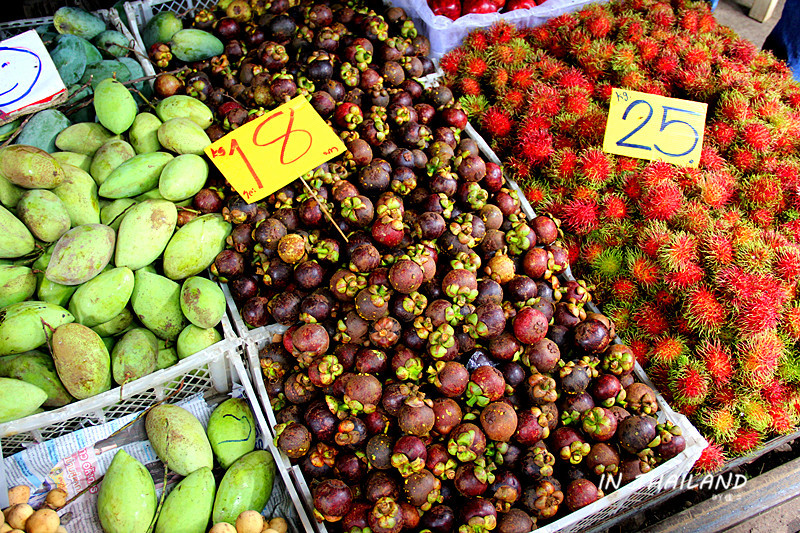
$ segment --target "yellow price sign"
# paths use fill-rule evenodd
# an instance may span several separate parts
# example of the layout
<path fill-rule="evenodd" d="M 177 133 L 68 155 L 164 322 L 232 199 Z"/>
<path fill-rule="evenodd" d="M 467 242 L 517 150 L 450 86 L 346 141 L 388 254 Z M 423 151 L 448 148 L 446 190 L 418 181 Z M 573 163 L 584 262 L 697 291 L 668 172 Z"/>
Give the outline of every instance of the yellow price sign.
<path fill-rule="evenodd" d="M 325 162 L 344 152 L 346 148 L 341 140 L 303 96 L 298 96 L 285 104 L 241 126 L 206 148 L 205 152 L 219 169 L 231 185 L 245 200 L 252 203 L 264 198 Z"/>
<path fill-rule="evenodd" d="M 602 150 L 609 153 L 650 160 L 661 160 L 678 165 L 697 168 L 700 160 L 707 109 L 707 104 L 628 90 L 613 88 Z"/>

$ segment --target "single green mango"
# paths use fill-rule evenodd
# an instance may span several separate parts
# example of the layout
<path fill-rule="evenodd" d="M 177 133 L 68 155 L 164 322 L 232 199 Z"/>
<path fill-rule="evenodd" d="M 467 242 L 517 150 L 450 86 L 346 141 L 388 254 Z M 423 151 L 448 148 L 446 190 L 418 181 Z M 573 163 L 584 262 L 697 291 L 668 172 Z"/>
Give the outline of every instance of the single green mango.
<path fill-rule="evenodd" d="M 94 180 L 88 173 L 77 167 L 64 164 L 65 176 L 64 182 L 53 190 L 54 194 L 64 203 L 70 218 L 73 227 L 90 224 L 99 224 L 99 203 L 97 186 Z"/>
<path fill-rule="evenodd" d="M 228 469 L 233 463 L 246 454 L 254 451 L 257 430 L 252 410 L 246 400 L 239 398 L 231 398 L 221 403 L 210 416 L 207 429 L 208 438 L 217 461 L 224 469 Z"/>
<path fill-rule="evenodd" d="M 25 225 L 7 209 L 0 207 L 0 258 L 16 258 L 32 252 L 34 249 L 35 243 L 32 235 Z"/>
<path fill-rule="evenodd" d="M 26 191 L 19 202 L 17 208 L 17 213 L 20 219 L 37 239 L 46 242 L 54 242 L 71 228 L 71 220 L 66 206 L 56 194 L 46 189 L 34 189 Z"/>
<path fill-rule="evenodd" d="M 106 29 L 106 24 L 102 19 L 82 9 L 71 7 L 61 7 L 55 13 L 53 19 L 53 23 L 57 31 L 62 34 L 69 34 L 78 36 L 87 39 L 92 39 Z"/>
<path fill-rule="evenodd" d="M 56 372 L 55 364 L 51 356 L 42 352 L 34 350 L 25 353 L 0 357 L 0 376 L 18 379 L 39 387 L 46 393 L 47 397 L 42 406 L 47 407 L 61 407 L 75 400 L 62 384 Z"/>
<path fill-rule="evenodd" d="M 92 158 L 99 148 L 109 141 L 115 138 L 115 134 L 108 130 L 104 125 L 93 122 L 81 122 L 72 125 L 60 132 L 56 139 L 56 145 L 60 150 L 84 154 Z"/>
<path fill-rule="evenodd" d="M 177 338 L 184 326 L 184 318 L 180 308 L 180 285 L 162 276 L 140 269 L 135 272 L 135 284 L 131 299 L 132 308 L 141 323 L 160 338 L 173 340 Z"/>
<path fill-rule="evenodd" d="M 89 172 L 92 160 L 92 157 L 82 153 L 67 151 L 55 152 L 51 155 L 63 166 L 68 164 L 77 167 L 86 172 Z"/>
<path fill-rule="evenodd" d="M 27 300 L 35 294 L 37 282 L 36 276 L 31 268 L 24 266 L 5 265 L 0 267 L 0 308 Z"/>
<path fill-rule="evenodd" d="M 112 337 L 117 336 L 131 328 L 134 322 L 134 317 L 132 312 L 128 308 L 124 308 L 117 316 L 106 322 L 93 327 L 91 328 L 102 337 Z"/>
<path fill-rule="evenodd" d="M 145 423 L 146 432 L 152 446 L 157 455 L 170 469 L 182 475 L 186 476 L 199 469 L 205 467 L 210 469 L 213 465 L 213 454 L 203 426 L 198 419 L 187 410 L 173 404 L 161 404 L 151 409 L 146 416 Z"/>
<path fill-rule="evenodd" d="M 93 327 L 108 322 L 123 312 L 130 299 L 134 286 L 134 273 L 127 267 L 117 267 L 103 272 L 79 287 L 70 300 L 69 309 L 74 316 L 77 322 L 89 327 Z"/>
<path fill-rule="evenodd" d="M 165 122 L 174 118 L 187 118 L 191 120 L 204 130 L 208 128 L 213 122 L 213 113 L 208 106 L 199 100 L 186 95 L 174 95 L 161 100 L 156 107 L 156 113 L 161 121 Z"/>
<path fill-rule="evenodd" d="M 225 221 L 222 215 L 214 213 L 198 217 L 179 228 L 172 238 L 164 251 L 163 258 L 163 268 L 166 276 L 175 280 L 197 275 L 209 267 L 216 257 L 225 247 L 227 238 L 231 232 L 231 224 Z M 198 249 L 197 242 L 202 242 L 203 246 Z"/>
<path fill-rule="evenodd" d="M 157 501 L 153 480 L 147 468 L 120 448 L 114 457 L 105 475 L 98 491 L 97 510 L 100 523 L 105 533 L 147 533 L 156 513 Z"/>
<path fill-rule="evenodd" d="M 154 152 L 136 155 L 115 168 L 100 187 L 99 194 L 104 197 L 114 199 L 118 198 L 133 197 L 157 187 L 161 172 L 166 164 L 174 158 L 171 154 L 164 152 Z"/>
<path fill-rule="evenodd" d="M 204 149 L 212 143 L 203 129 L 190 119 L 186 118 L 173 118 L 165 122 L 159 127 L 158 134 L 158 138 L 161 145 L 165 148 L 179 154 L 194 154 L 200 156 L 204 154 Z"/>
<path fill-rule="evenodd" d="M 42 405 L 47 398 L 46 392 L 34 385 L 21 380 L 4 377 L 0 377 L 0 423 L 4 423 L 28 416 L 36 412 L 38 408 Z"/>
<path fill-rule="evenodd" d="M 155 533 L 205 533 L 211 516 L 216 486 L 212 471 L 205 466 L 196 470 L 179 482 L 166 498 L 156 524 Z"/>
<path fill-rule="evenodd" d="M 177 342 L 177 354 L 179 359 L 183 359 L 201 351 L 213 345 L 222 340 L 221 334 L 214 328 L 203 329 L 189 323 L 182 331 L 178 337 Z"/>
<path fill-rule="evenodd" d="M 212 523 L 226 522 L 233 525 L 241 512 L 251 509 L 263 509 L 272 492 L 276 469 L 276 465 L 271 453 L 265 450 L 255 450 L 241 457 L 228 469 L 218 487 L 212 514 Z"/>
<path fill-rule="evenodd" d="M 158 351 L 157 339 L 151 332 L 144 328 L 136 328 L 127 332 L 115 345 L 111 354 L 113 378 L 118 385 L 123 385 L 149 374 L 156 370 L 156 362 Z"/>
<path fill-rule="evenodd" d="M 130 208 L 120 224 L 119 228 L 115 259 L 115 263 L 119 266 L 126 266 L 133 270 L 141 268 L 153 262 L 162 254 L 173 234 L 177 223 L 177 209 L 172 202 L 165 200 L 146 200 Z"/>
<path fill-rule="evenodd" d="M 137 154 L 141 154 L 160 151 L 162 147 L 158 141 L 157 132 L 162 123 L 161 119 L 150 113 L 139 113 L 134 120 L 128 134 L 130 142 Z"/>
<path fill-rule="evenodd" d="M 99 148 L 92 159 L 89 172 L 99 187 L 103 183 L 112 172 L 123 163 L 136 155 L 134 148 L 128 143 L 119 139 L 112 139 Z"/>
<path fill-rule="evenodd" d="M 162 171 L 159 181 L 159 191 L 165 199 L 175 202 L 191 198 L 204 187 L 209 173 L 208 165 L 203 157 L 193 154 L 186 154 L 178 156 L 167 164 Z"/>
<path fill-rule="evenodd" d="M 58 375 L 65 388 L 77 399 L 85 399 L 111 389 L 111 360 L 107 349 L 101 337 L 88 327 L 75 323 L 68 323 L 57 327 L 52 335 L 52 348 L 53 358 Z"/>
<path fill-rule="evenodd" d="M 77 285 L 88 281 L 98 275 L 110 261 L 114 251 L 116 233 L 109 227 L 99 224 L 89 224 L 74 228 L 65 233 L 57 242 L 44 275 L 51 281 L 65 285 Z"/>
<path fill-rule="evenodd" d="M 34 146 L 15 144 L 0 150 L 0 174 L 10 182 L 17 186 L 29 189 L 40 188 L 51 189 L 61 184 L 65 177 L 65 172 L 60 163 L 48 153 L 41 149 Z"/>

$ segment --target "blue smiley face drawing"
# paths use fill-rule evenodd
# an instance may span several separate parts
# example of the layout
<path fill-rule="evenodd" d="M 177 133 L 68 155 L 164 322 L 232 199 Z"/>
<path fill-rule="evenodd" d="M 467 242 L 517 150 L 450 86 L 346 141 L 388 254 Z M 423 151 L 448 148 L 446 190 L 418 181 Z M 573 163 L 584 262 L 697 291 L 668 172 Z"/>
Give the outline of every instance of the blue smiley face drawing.
<path fill-rule="evenodd" d="M 42 66 L 41 58 L 34 52 L 25 48 L 0 47 L 0 108 L 12 105 L 29 95 L 41 76 Z"/>

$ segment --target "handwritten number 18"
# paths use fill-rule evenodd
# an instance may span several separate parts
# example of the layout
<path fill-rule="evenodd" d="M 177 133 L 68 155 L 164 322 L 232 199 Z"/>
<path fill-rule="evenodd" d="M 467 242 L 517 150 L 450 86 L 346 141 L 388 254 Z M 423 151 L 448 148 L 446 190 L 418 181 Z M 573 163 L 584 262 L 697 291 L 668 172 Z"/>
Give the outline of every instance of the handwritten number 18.
<path fill-rule="evenodd" d="M 679 108 L 666 106 L 663 106 L 663 112 L 661 126 L 658 132 L 664 132 L 669 127 L 674 125 L 672 130 L 683 125 L 691 130 L 691 134 L 687 135 L 689 137 L 693 136 L 694 139 L 690 148 L 684 152 L 674 153 L 663 150 L 655 143 L 651 146 L 659 152 L 670 157 L 681 157 L 687 155 L 693 151 L 699 142 L 699 134 L 696 128 L 684 120 L 674 119 L 668 120 L 668 115 L 670 111 L 678 113 L 684 113 L 692 115 L 700 115 L 700 113 Z M 647 101 L 640 99 L 632 102 L 628 105 L 622 116 L 622 120 L 626 120 L 631 110 L 638 105 L 643 104 L 649 107 L 649 112 L 642 122 L 638 125 L 626 135 L 616 142 L 617 146 L 622 147 L 639 149 L 648 151 L 652 149 L 649 145 L 635 144 L 627 141 L 647 124 L 653 116 L 654 112 L 652 105 Z"/>

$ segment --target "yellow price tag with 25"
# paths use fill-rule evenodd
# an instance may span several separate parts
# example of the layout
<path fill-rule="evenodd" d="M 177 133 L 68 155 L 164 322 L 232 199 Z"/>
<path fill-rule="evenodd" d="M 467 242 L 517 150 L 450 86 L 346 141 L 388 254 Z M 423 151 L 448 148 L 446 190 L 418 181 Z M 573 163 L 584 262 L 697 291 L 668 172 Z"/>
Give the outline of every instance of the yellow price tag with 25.
<path fill-rule="evenodd" d="M 707 104 L 628 90 L 613 88 L 602 150 L 609 153 L 650 160 L 661 160 L 681 166 L 698 167 L 700 161 L 707 108 Z"/>
<path fill-rule="evenodd" d="M 219 169 L 231 185 L 245 200 L 252 203 L 264 198 L 320 165 L 345 151 L 345 147 L 341 140 L 310 104 L 304 96 L 298 96 L 285 104 L 241 126 L 206 148 L 205 152 Z"/>

